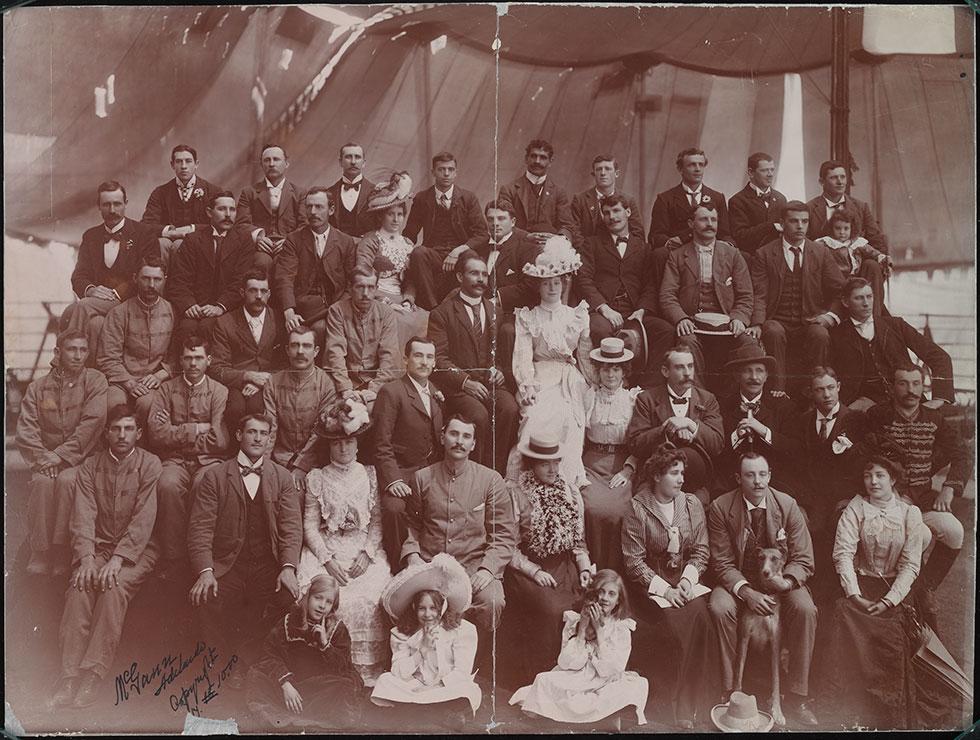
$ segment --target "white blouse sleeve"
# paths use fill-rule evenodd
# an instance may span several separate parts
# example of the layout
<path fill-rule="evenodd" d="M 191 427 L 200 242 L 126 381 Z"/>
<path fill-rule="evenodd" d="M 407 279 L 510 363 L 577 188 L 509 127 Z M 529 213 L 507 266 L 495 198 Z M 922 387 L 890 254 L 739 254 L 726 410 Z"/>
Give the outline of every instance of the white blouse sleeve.
<path fill-rule="evenodd" d="M 333 550 L 320 530 L 322 519 L 322 513 L 320 498 L 323 483 L 321 473 L 317 470 L 311 470 L 307 477 L 307 490 L 304 501 L 303 525 L 304 529 L 304 543 L 312 552 L 320 564 L 324 564 L 330 560 L 333 554 Z"/>
<path fill-rule="evenodd" d="M 463 681 L 471 681 L 474 663 L 477 650 L 478 638 L 475 626 L 466 620 L 461 620 L 459 627 L 451 633 L 444 632 L 442 637 L 447 638 L 452 637 L 451 653 L 452 657 L 452 670 L 442 677 L 442 683 L 446 686 Z"/>
<path fill-rule="evenodd" d="M 562 637 L 562 646 L 557 663 L 557 667 L 564 670 L 580 670 L 584 668 L 589 659 L 591 651 L 584 638 L 576 635 L 580 614 L 573 611 L 566 611 L 563 616 L 564 622 Z"/>
<path fill-rule="evenodd" d="M 397 628 L 393 628 L 390 633 L 390 644 L 392 655 L 391 673 L 401 680 L 410 680 L 421 665 L 422 659 L 420 648 L 423 630 L 419 629 L 411 636 L 404 636 Z"/>
<path fill-rule="evenodd" d="M 897 573 L 891 588 L 883 599 L 893 606 L 897 606 L 908 594 L 919 572 L 922 553 L 922 534 L 921 530 L 923 523 L 921 512 L 916 506 L 909 506 L 906 513 L 905 522 L 905 538 L 896 568 Z"/>
<path fill-rule="evenodd" d="M 380 505 L 376 472 L 373 466 L 366 466 L 370 490 L 369 503 L 370 518 L 367 529 L 367 537 L 365 543 L 364 550 L 372 562 L 376 561 L 382 542 L 382 529 Z"/>
<path fill-rule="evenodd" d="M 523 395 L 524 388 L 534 384 L 535 380 L 533 361 L 533 348 L 532 339 L 528 323 L 533 320 L 531 309 L 525 308 L 517 309 L 515 320 L 515 340 L 512 367 L 519 393 Z"/>
<path fill-rule="evenodd" d="M 849 597 L 861 594 L 857 579 L 854 562 L 859 544 L 862 521 L 860 496 L 856 496 L 845 508 L 838 522 L 832 557 L 845 595 Z"/>
<path fill-rule="evenodd" d="M 575 309 L 575 323 L 579 330 L 576 352 L 577 365 L 581 373 L 591 387 L 598 384 L 598 378 L 589 355 L 592 348 L 590 335 L 589 324 L 588 304 L 583 300 Z"/>
<path fill-rule="evenodd" d="M 592 659 L 593 664 L 598 675 L 604 677 L 616 676 L 625 670 L 631 651 L 631 634 L 636 625 L 634 620 L 628 618 L 621 620 L 616 620 L 602 629 L 597 639 L 597 647 Z"/>

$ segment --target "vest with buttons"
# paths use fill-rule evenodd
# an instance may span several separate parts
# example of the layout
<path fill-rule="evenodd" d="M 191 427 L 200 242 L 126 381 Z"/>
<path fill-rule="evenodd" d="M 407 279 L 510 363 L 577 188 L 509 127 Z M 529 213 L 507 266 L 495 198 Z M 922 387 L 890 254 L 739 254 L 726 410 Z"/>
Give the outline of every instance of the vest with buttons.
<path fill-rule="evenodd" d="M 782 290 L 776 308 L 773 319 L 783 324 L 794 326 L 802 324 L 803 318 L 803 294 L 802 285 L 803 281 L 802 268 L 794 274 L 786 265 L 784 270 Z"/>
<path fill-rule="evenodd" d="M 269 525 L 263 500 L 263 487 L 261 483 L 254 500 L 245 491 L 246 516 L 245 540 L 239 557 L 240 561 L 252 564 L 275 559 L 272 551 L 269 532 Z"/>
<path fill-rule="evenodd" d="M 530 232 L 551 232 L 555 231 L 555 227 L 548 221 L 544 217 L 542 213 L 542 203 L 544 199 L 544 192 L 545 184 L 538 186 L 529 183 L 526 190 L 527 196 L 527 223 L 521 227 Z M 537 195 L 540 188 L 541 196 Z"/>
<path fill-rule="evenodd" d="M 436 192 L 436 203 L 431 223 L 431 234 L 425 234 L 424 240 L 427 247 L 433 248 L 457 246 L 451 216 L 451 208 L 445 208 L 439 202 L 440 193 Z"/>
<path fill-rule="evenodd" d="M 874 368 L 874 382 L 884 381 L 887 384 L 891 384 L 889 379 L 892 375 L 889 364 L 883 350 L 882 342 L 868 341 L 859 335 L 863 367 L 869 369 Z M 869 373 L 865 371 L 866 377 Z"/>
<path fill-rule="evenodd" d="M 356 210 L 356 202 L 354 210 L 348 211 L 343 202 L 342 195 L 338 195 L 335 212 L 337 228 L 344 233 L 353 236 L 360 236 L 357 230 L 357 224 L 358 220 Z M 364 187 L 363 181 L 360 187 Z M 342 186 L 340 192 L 342 194 Z"/>
<path fill-rule="evenodd" d="M 700 281 L 699 300 L 699 311 L 721 313 L 723 310 L 718 300 L 714 286 L 713 279 L 706 282 Z"/>

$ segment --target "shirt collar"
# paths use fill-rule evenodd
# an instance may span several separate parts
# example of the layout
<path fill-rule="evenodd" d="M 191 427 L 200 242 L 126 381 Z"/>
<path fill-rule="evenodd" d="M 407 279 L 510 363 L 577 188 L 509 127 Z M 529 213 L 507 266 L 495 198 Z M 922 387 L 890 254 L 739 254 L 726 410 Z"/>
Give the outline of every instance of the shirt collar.
<path fill-rule="evenodd" d="M 145 302 L 137 295 L 135 297 L 142 307 L 146 309 L 150 309 L 154 308 L 159 305 L 161 300 L 161 296 L 159 294 L 156 299 L 153 303 L 149 304 Z"/>
<path fill-rule="evenodd" d="M 629 232 L 626 233 L 620 236 L 615 235 L 610 233 L 610 237 L 614 245 L 619 243 L 621 241 L 628 243 L 630 236 Z"/>
<path fill-rule="evenodd" d="M 756 509 L 767 510 L 767 496 L 763 498 L 759 505 L 757 506 L 753 504 L 747 499 L 743 495 L 743 500 L 746 506 L 747 511 L 751 512 Z"/>
<path fill-rule="evenodd" d="M 120 463 L 124 460 L 132 456 L 136 452 L 136 447 L 134 446 L 127 455 L 123 458 L 119 458 L 114 455 L 111 450 L 107 450 L 109 455 L 115 462 Z"/>
<path fill-rule="evenodd" d="M 126 218 L 122 218 L 117 225 L 112 228 L 105 227 L 106 232 L 110 234 L 118 234 L 124 227 Z"/>
<path fill-rule="evenodd" d="M 461 290 L 459 296 L 463 302 L 472 307 L 476 307 L 482 305 L 482 298 L 473 298 L 464 294 Z"/>
<path fill-rule="evenodd" d="M 845 202 L 846 194 L 841 196 L 840 200 L 836 201 L 832 201 L 824 195 L 823 197 L 828 208 L 829 207 L 834 207 L 839 204 Z"/>
<path fill-rule="evenodd" d="M 428 383 L 424 386 L 420 385 L 416 380 L 406 373 L 406 377 L 408 378 L 419 393 L 422 394 L 431 396 L 431 389 Z"/>
<path fill-rule="evenodd" d="M 504 237 L 502 237 L 500 241 L 496 242 L 495 242 L 498 247 L 503 244 L 507 242 L 511 237 L 513 235 L 513 231 L 507 233 Z"/>
<path fill-rule="evenodd" d="M 212 233 L 214 237 L 218 238 L 222 238 L 230 232 L 222 232 L 212 225 Z"/>
<path fill-rule="evenodd" d="M 749 181 L 749 185 L 755 192 L 760 197 L 771 193 L 772 191 L 771 186 L 764 191 L 754 184 L 753 182 Z"/>
<path fill-rule="evenodd" d="M 205 382 L 207 378 L 207 375 L 202 376 L 201 380 L 193 384 L 188 381 L 185 375 L 182 374 L 181 376 L 185 384 L 190 388 L 195 388 L 199 386 Z"/>
<path fill-rule="evenodd" d="M 526 171 L 525 174 L 526 179 L 533 185 L 537 186 L 541 185 L 545 182 L 547 175 L 540 176 L 536 176 Z"/>
<path fill-rule="evenodd" d="M 702 245 L 695 243 L 696 250 L 699 252 L 709 252 L 709 253 L 713 252 L 716 241 L 715 239 L 709 246 Z"/>
<path fill-rule="evenodd" d="M 836 417 L 840 410 L 841 406 L 839 401 L 833 408 L 829 414 L 825 416 L 818 408 L 816 411 L 818 422 L 820 419 Z"/>
<path fill-rule="evenodd" d="M 242 310 L 244 314 L 246 319 L 248 323 L 257 322 L 262 325 L 265 320 L 267 314 L 268 308 L 264 308 L 262 312 L 257 316 L 253 316 L 248 313 L 247 309 L 243 306 Z"/>
<path fill-rule="evenodd" d="M 363 177 L 362 175 L 358 175 L 354 180 L 349 180 L 343 175 L 341 179 L 343 183 L 352 184 L 356 184 L 362 181 Z"/>
<path fill-rule="evenodd" d="M 915 412 L 910 415 L 906 414 L 901 408 L 895 406 L 896 415 L 905 422 L 912 422 L 916 420 L 921 412 L 922 406 L 921 402 L 916 408 Z"/>
<path fill-rule="evenodd" d="M 689 194 L 696 194 L 701 192 L 703 187 L 703 183 L 699 184 L 697 188 L 692 190 L 689 186 L 682 182 L 681 185 L 685 192 Z"/>
<path fill-rule="evenodd" d="M 615 195 L 615 190 L 614 190 L 606 196 L 596 188 L 595 191 L 596 198 L 601 202 L 603 198 L 611 197 L 611 196 Z"/>
<path fill-rule="evenodd" d="M 264 456 L 259 458 L 254 464 L 244 452 L 240 450 L 237 456 L 237 461 L 240 465 L 250 467 L 261 467 L 264 460 Z"/>
<path fill-rule="evenodd" d="M 761 403 L 763 393 L 762 395 L 761 391 L 754 399 L 749 399 L 744 396 L 745 395 L 740 393 L 741 402 L 745 403 Z"/>
<path fill-rule="evenodd" d="M 279 185 L 273 185 L 266 177 L 265 184 L 266 188 L 274 190 L 281 192 L 286 182 L 285 177 L 280 181 Z"/>
<path fill-rule="evenodd" d="M 679 395 L 677 394 L 667 385 L 666 387 L 670 396 L 677 398 L 682 398 L 691 399 L 693 390 L 693 386 L 688 388 L 685 392 Z"/>
<path fill-rule="evenodd" d="M 186 185 L 181 185 L 179 179 L 175 178 L 175 182 L 177 185 L 178 190 L 193 189 L 196 185 L 196 173 L 188 182 Z"/>
<path fill-rule="evenodd" d="M 436 199 L 440 200 L 444 194 L 450 201 L 452 200 L 455 186 L 451 185 L 448 190 L 444 192 L 440 191 L 437 187 L 435 190 L 437 194 Z"/>
<path fill-rule="evenodd" d="M 873 324 L 873 314 L 866 319 L 865 321 L 860 321 L 851 316 L 850 319 L 854 326 L 861 326 L 869 324 Z"/>
<path fill-rule="evenodd" d="M 782 240 L 782 244 L 784 252 L 788 252 L 795 247 L 788 242 L 784 239 Z M 805 239 L 797 248 L 803 253 L 805 244 Z"/>

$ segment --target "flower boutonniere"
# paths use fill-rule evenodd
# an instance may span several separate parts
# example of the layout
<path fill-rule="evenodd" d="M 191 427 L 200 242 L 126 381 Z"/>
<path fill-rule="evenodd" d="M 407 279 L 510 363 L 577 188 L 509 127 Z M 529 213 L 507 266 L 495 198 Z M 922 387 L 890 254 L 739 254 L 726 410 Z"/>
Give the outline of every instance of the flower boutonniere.
<path fill-rule="evenodd" d="M 124 245 L 124 251 L 128 251 L 134 248 L 134 241 L 131 239 L 127 239 Z"/>
<path fill-rule="evenodd" d="M 204 197 L 205 193 L 203 188 L 195 188 L 193 192 L 193 196 L 196 198 L 200 199 Z"/>
<path fill-rule="evenodd" d="M 777 543 L 781 541 L 785 542 L 787 538 L 786 532 L 784 528 L 780 528 L 776 535 L 776 539 Z"/>
<path fill-rule="evenodd" d="M 710 195 L 705 193 L 706 194 L 702 194 L 700 204 L 708 204 L 712 202 L 712 199 Z"/>
<path fill-rule="evenodd" d="M 441 390 L 435 390 L 432 394 L 433 396 L 438 402 L 443 403 L 446 401 L 445 396 Z"/>
<path fill-rule="evenodd" d="M 853 444 L 843 432 L 833 441 L 832 446 L 833 453 L 836 455 L 840 455 L 853 446 Z"/>

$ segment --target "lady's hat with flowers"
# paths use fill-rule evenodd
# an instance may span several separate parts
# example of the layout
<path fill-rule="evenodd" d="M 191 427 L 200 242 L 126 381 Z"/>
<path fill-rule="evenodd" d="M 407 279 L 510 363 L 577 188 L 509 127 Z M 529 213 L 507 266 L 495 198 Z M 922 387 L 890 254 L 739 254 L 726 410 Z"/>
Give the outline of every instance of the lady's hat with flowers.
<path fill-rule="evenodd" d="M 546 241 L 542 250 L 533 263 L 524 264 L 523 272 L 531 277 L 540 278 L 558 277 L 575 272 L 582 267 L 582 258 L 574 249 L 568 239 L 563 236 L 556 235 L 551 237 Z"/>

